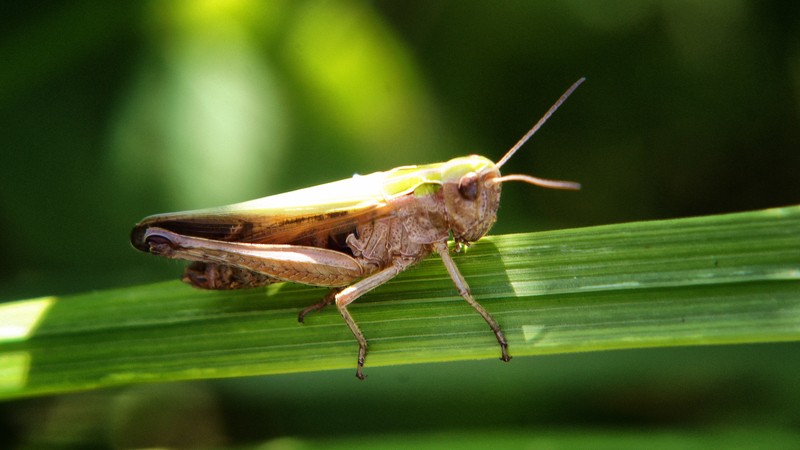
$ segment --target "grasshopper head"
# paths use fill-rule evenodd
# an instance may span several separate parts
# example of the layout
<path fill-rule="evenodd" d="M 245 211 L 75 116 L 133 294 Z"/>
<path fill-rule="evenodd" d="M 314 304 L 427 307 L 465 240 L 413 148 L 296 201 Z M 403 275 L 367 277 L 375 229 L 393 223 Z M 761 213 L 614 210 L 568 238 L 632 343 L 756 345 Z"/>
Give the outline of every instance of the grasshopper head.
<path fill-rule="evenodd" d="M 473 155 L 454 159 L 447 162 L 442 169 L 443 191 L 449 224 L 456 242 L 464 244 L 478 240 L 487 233 L 496 220 L 496 214 L 499 204 L 501 184 L 492 181 L 501 175 L 493 162 L 481 156 Z"/>
<path fill-rule="evenodd" d="M 501 176 L 499 170 L 515 153 L 546 121 L 585 79 L 581 78 L 570 87 L 532 128 L 496 163 L 483 157 L 475 155 L 453 159 L 444 164 L 442 171 L 442 180 L 446 210 L 451 231 L 457 243 L 461 245 L 476 241 L 486 234 L 495 222 L 502 183 L 506 181 L 520 181 L 548 188 L 578 190 L 580 185 L 574 182 L 549 180 L 526 175 L 513 175 Z"/>
<path fill-rule="evenodd" d="M 457 243 L 464 244 L 476 241 L 485 235 L 495 223 L 502 183 L 508 181 L 521 181 L 547 188 L 576 190 L 581 188 L 578 183 L 544 179 L 526 175 L 515 175 L 500 176 L 499 165 L 481 156 L 473 155 L 465 157 L 453 159 L 444 164 L 442 171 L 444 201 L 450 228 Z"/>

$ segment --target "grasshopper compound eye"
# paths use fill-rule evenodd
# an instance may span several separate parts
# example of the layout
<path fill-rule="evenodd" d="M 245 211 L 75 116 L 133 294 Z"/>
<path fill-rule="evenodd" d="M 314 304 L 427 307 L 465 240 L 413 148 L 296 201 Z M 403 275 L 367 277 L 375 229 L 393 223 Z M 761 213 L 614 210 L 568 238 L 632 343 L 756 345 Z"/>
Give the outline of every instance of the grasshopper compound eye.
<path fill-rule="evenodd" d="M 475 172 L 470 172 L 462 177 L 459 182 L 458 190 L 461 197 L 467 200 L 472 201 L 476 199 L 478 195 L 478 176 Z"/>

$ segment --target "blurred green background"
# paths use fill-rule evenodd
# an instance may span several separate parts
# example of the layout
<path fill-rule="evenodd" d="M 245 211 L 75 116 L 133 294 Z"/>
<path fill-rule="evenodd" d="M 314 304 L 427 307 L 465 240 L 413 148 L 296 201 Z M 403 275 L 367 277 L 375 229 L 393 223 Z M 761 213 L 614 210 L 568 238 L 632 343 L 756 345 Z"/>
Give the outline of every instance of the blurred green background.
<path fill-rule="evenodd" d="M 127 242 L 131 226 L 145 215 L 235 202 L 403 165 L 436 162 L 473 152 L 498 160 L 572 82 L 585 75 L 587 81 L 503 171 L 580 181 L 585 188 L 579 193 L 548 191 L 521 184 L 506 185 L 495 234 L 739 211 L 800 203 L 800 3 L 781 1 L 578 1 L 543 2 L 411 1 L 371 2 L 252 1 L 95 2 L 85 1 L 7 4 L 0 19 L 0 122 L 2 133 L 0 252 L 0 301 L 132 285 L 177 277 L 182 265 L 137 253 Z M 732 444 L 748 444 L 737 436 L 752 428 L 791 443 L 800 426 L 799 388 L 789 375 L 798 373 L 797 344 L 642 351 L 520 359 L 509 365 L 482 362 L 371 369 L 367 383 L 355 383 L 349 371 L 125 389 L 0 405 L 0 434 L 28 446 L 60 435 L 65 443 L 126 446 L 143 427 L 177 433 L 183 426 L 208 430 L 204 443 L 242 443 L 295 435 L 300 441 L 271 441 L 277 447 L 347 437 L 365 445 L 433 434 L 429 445 L 448 444 L 477 429 L 511 445 L 527 442 L 531 429 L 559 444 L 582 446 L 572 430 L 638 430 L 646 443 L 652 430 L 723 429 Z M 146 405 L 163 399 L 198 416 L 176 413 L 155 425 Z M 704 443 L 676 437 L 675 446 Z"/>

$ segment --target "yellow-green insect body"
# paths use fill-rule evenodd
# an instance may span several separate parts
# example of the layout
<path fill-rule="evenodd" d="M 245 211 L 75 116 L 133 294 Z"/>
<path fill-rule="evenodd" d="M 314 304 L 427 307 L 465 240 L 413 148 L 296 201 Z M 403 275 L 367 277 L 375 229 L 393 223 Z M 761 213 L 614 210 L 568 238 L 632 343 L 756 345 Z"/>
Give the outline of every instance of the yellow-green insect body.
<path fill-rule="evenodd" d="M 194 286 L 209 289 L 232 289 L 256 287 L 279 281 L 287 281 L 333 288 L 323 300 L 299 313 L 301 323 L 307 313 L 334 302 L 359 343 L 357 375 L 361 379 L 368 343 L 347 308 L 350 303 L 435 251 L 440 255 L 461 296 L 487 321 L 501 347 L 501 360 L 509 361 L 507 344 L 499 325 L 483 307 L 475 301 L 449 253 L 447 243 L 451 236 L 459 247 L 478 240 L 488 232 L 495 221 L 503 182 L 517 180 L 552 188 L 577 189 L 577 183 L 546 180 L 523 175 L 500 176 L 500 168 L 584 79 L 572 86 L 534 127 L 497 163 L 478 155 L 455 158 L 443 163 L 402 167 L 218 208 L 149 216 L 136 225 L 131 234 L 131 242 L 137 249 L 164 257 L 194 261 L 186 270 L 183 279 Z"/>

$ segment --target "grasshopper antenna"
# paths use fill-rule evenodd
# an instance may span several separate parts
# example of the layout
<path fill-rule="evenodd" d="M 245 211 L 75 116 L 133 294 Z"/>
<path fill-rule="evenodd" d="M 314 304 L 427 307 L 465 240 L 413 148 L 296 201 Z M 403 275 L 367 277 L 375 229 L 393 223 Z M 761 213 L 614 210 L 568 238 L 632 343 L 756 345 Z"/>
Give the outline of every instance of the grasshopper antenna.
<path fill-rule="evenodd" d="M 581 186 L 580 183 L 569 181 L 552 180 L 520 174 L 513 174 L 511 175 L 502 176 L 491 179 L 491 183 L 500 183 L 508 181 L 520 181 L 546 188 L 569 190 L 580 190 Z"/>
<path fill-rule="evenodd" d="M 573 84 L 550 108 L 528 132 L 506 153 L 496 165 L 498 169 L 509 160 L 516 152 L 523 145 L 528 141 L 530 137 L 538 131 L 541 127 L 550 117 L 566 100 L 585 80 L 585 77 L 582 77 Z M 574 187 L 557 187 L 555 188 L 568 189 L 577 189 Z M 544 186 L 547 187 L 556 187 L 554 186 Z M 546 182 L 551 180 L 542 180 Z M 564 182 L 556 182 L 560 184 Z M 540 183 L 532 183 L 536 185 Z M 574 185 L 578 183 L 570 183 Z"/>

